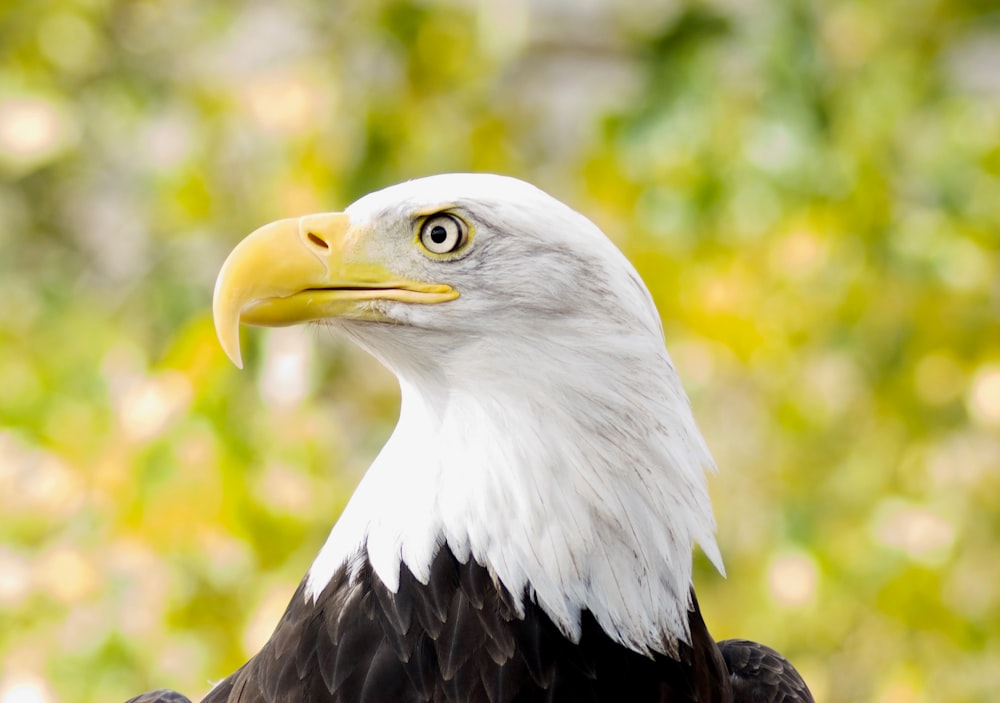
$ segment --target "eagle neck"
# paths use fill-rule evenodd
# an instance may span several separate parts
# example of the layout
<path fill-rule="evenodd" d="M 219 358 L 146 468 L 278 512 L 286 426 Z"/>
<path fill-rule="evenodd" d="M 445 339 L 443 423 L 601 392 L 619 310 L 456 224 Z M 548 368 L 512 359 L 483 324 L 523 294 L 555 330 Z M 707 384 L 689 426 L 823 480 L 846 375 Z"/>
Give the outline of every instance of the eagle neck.
<path fill-rule="evenodd" d="M 514 360 L 520 358 L 519 372 L 477 378 L 474 368 L 452 369 L 446 379 L 399 373 L 403 401 L 397 427 L 359 486 L 310 571 L 307 592 L 315 598 L 335 569 L 362 554 L 390 590 L 397 589 L 401 564 L 426 584 L 435 554 L 446 547 L 464 564 L 471 559 L 487 568 L 522 607 L 525 599 L 535 601 L 569 639 L 580 638 L 581 612 L 588 609 L 609 636 L 638 652 L 676 653 L 678 642 L 688 640 L 692 547 L 697 541 L 721 570 L 703 471 L 713 465 L 663 346 L 639 353 L 626 339 L 617 349 L 589 359 L 586 369 L 545 365 L 542 359 L 519 357 L 516 343 L 505 346 L 506 360 L 493 359 L 483 366 L 513 370 Z"/>

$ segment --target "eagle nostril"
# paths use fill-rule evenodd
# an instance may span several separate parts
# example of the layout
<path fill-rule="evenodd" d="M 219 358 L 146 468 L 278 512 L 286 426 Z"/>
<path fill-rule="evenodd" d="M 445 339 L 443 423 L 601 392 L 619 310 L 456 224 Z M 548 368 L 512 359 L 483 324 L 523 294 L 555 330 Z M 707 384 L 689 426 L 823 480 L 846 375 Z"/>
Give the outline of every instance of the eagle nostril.
<path fill-rule="evenodd" d="M 329 249 L 330 247 L 328 243 L 324 239 L 318 235 L 312 232 L 308 232 L 307 237 L 310 242 L 323 249 Z"/>

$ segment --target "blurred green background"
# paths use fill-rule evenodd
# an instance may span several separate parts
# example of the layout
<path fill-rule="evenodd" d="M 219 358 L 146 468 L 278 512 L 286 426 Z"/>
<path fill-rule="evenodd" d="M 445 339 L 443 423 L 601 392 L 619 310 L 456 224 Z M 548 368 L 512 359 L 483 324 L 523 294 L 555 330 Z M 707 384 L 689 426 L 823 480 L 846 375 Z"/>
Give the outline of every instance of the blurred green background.
<path fill-rule="evenodd" d="M 215 343 L 209 310 L 214 275 L 229 249 L 246 233 L 272 219 L 341 208 L 363 193 L 407 178 L 450 170 L 493 170 L 530 180 L 593 218 L 633 259 L 658 301 L 672 352 L 722 472 L 710 481 L 729 578 L 723 581 L 699 556 L 695 582 L 713 634 L 756 638 L 783 650 L 801 669 L 821 702 L 996 701 L 1000 671 L 1000 10 L 988 0 L 796 1 L 427 0 L 238 2 L 95 0 L 5 0 L 0 6 L 0 703 L 104 702 L 165 685 L 198 697 L 263 643 L 354 485 L 395 422 L 395 381 L 373 361 L 324 332 L 301 328 L 247 333 L 247 372 L 233 369 Z"/>

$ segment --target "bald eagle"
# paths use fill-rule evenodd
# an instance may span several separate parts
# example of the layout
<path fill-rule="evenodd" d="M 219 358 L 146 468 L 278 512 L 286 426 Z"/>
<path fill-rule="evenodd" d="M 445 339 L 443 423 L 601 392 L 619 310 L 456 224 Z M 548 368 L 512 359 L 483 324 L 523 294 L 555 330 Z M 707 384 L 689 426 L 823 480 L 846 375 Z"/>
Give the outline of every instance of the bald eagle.
<path fill-rule="evenodd" d="M 316 320 L 329 325 L 375 356 L 397 376 L 402 394 L 396 430 L 370 466 L 262 651 L 212 689 L 204 700 L 214 702 L 634 702 L 813 701 L 803 680 L 781 654 L 745 639 L 716 643 L 707 631 L 691 584 L 694 543 L 723 571 L 705 477 L 713 462 L 667 352 L 658 313 L 639 275 L 609 239 L 589 220 L 537 188 L 513 178 L 482 174 L 447 174 L 406 182 L 366 196 L 343 211 L 276 221 L 255 231 L 237 246 L 223 265 L 214 294 L 214 317 L 222 348 L 241 367 L 239 324 L 278 326 Z M 187 700 L 172 691 L 155 691 L 131 700 L 145 703 Z"/>

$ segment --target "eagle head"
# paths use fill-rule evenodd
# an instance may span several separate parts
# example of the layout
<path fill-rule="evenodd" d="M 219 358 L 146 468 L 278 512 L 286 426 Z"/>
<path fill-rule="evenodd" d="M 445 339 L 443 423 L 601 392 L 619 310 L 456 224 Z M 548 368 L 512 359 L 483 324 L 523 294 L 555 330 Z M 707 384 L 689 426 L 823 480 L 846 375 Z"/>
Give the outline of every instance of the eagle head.
<path fill-rule="evenodd" d="M 225 262 L 215 288 L 214 311 L 218 336 L 228 356 L 240 366 L 239 324 L 286 325 L 315 320 L 332 326 L 380 359 L 399 379 L 402 395 L 399 424 L 342 514 L 310 572 L 310 594 L 315 597 L 335 570 L 363 555 L 390 589 L 395 588 L 403 565 L 425 583 L 433 556 L 442 548 L 483 565 L 516 599 L 533 598 L 569 637 L 579 637 L 581 610 L 589 610 L 609 635 L 638 651 L 672 651 L 687 635 L 692 546 L 696 541 L 721 570 L 704 472 L 713 465 L 664 344 L 657 309 L 636 271 L 608 238 L 587 218 L 531 185 L 512 178 L 483 174 L 447 174 L 409 181 L 363 197 L 342 212 L 311 215 L 266 224 L 240 243 Z"/>

